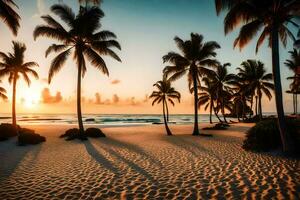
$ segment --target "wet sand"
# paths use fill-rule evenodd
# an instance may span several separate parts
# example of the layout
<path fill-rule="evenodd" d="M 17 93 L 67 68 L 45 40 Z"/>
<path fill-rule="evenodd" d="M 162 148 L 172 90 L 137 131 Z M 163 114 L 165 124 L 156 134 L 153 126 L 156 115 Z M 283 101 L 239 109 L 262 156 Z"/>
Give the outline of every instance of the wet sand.
<path fill-rule="evenodd" d="M 236 124 L 224 131 L 201 131 L 214 134 L 213 138 L 191 136 L 192 125 L 174 125 L 170 127 L 175 136 L 169 137 L 165 135 L 164 127 L 160 125 L 112 128 L 102 128 L 108 138 L 93 139 L 83 142 L 77 140 L 68 142 L 57 137 L 71 126 L 32 125 L 28 127 L 47 137 L 47 142 L 37 146 L 15 146 L 15 139 L 0 143 L 0 199 L 213 199 L 239 199 L 243 198 L 266 199 L 274 198 L 283 199 L 300 199 L 300 160 L 279 157 L 267 154 L 258 154 L 244 151 L 241 146 L 246 131 L 252 124 Z"/>

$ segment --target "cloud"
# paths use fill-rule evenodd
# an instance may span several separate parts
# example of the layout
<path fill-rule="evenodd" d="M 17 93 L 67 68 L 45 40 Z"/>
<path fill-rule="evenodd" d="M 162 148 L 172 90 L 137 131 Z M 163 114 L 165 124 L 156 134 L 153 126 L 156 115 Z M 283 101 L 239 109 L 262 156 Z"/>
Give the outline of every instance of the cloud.
<path fill-rule="evenodd" d="M 49 88 L 44 88 L 41 94 L 42 103 L 49 104 L 58 103 L 62 101 L 62 97 L 61 92 L 57 92 L 56 95 L 52 96 L 50 92 Z"/>
<path fill-rule="evenodd" d="M 116 85 L 114 84 L 119 84 L 121 81 L 117 79 L 114 80 L 113 81 L 112 79 L 111 84 Z"/>
<path fill-rule="evenodd" d="M 37 12 L 33 15 L 34 18 L 38 18 L 46 13 L 47 13 L 46 8 L 45 1 L 43 0 L 37 0 L 36 4 L 37 8 Z"/>

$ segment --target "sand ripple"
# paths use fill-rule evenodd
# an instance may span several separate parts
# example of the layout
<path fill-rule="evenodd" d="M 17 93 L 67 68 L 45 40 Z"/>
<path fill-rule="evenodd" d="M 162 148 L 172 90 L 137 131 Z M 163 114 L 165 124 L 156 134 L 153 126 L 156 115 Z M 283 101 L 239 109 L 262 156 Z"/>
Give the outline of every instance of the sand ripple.
<path fill-rule="evenodd" d="M 300 199 L 300 179 L 299 160 L 282 158 L 264 154 L 256 154 L 243 151 L 241 147 L 242 138 L 217 135 L 212 138 L 201 138 L 180 134 L 174 137 L 168 137 L 161 134 L 162 128 L 149 127 L 145 133 L 141 133 L 142 128 L 111 129 L 107 130 L 109 137 L 104 139 L 91 139 L 83 143 L 78 141 L 66 142 L 57 138 L 57 134 L 48 136 L 47 142 L 38 146 L 18 147 L 14 146 L 14 141 L 0 143 L 0 195 L 1 199 L 155 199 L 205 199 L 209 198 L 226 199 L 268 199 L 272 198 L 285 199 Z M 173 131 L 186 132 L 185 129 L 173 127 Z M 49 133 L 45 130 L 45 135 Z M 124 130 L 128 134 L 123 134 Z"/>

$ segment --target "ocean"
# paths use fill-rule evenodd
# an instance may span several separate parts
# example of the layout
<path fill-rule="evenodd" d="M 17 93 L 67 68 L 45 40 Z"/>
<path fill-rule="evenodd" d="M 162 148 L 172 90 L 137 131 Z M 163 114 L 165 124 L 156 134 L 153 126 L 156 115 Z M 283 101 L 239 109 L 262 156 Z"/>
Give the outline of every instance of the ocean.
<path fill-rule="evenodd" d="M 163 123 L 163 115 L 128 114 L 88 114 L 83 116 L 83 121 L 85 125 L 90 125 L 113 126 L 131 126 L 142 125 L 159 124 Z M 18 114 L 17 117 L 18 124 L 22 125 L 31 124 L 64 124 L 62 125 L 71 124 L 77 124 L 77 118 L 76 114 Z M 190 124 L 194 122 L 194 115 L 190 114 L 178 114 L 174 115 L 169 115 L 169 124 Z M 0 114 L 0 123 L 11 123 L 11 114 Z M 199 122 L 209 122 L 209 114 L 199 114 Z M 217 122 L 216 116 L 213 116 L 213 121 Z M 231 120 L 236 121 L 236 119 L 228 119 Z"/>

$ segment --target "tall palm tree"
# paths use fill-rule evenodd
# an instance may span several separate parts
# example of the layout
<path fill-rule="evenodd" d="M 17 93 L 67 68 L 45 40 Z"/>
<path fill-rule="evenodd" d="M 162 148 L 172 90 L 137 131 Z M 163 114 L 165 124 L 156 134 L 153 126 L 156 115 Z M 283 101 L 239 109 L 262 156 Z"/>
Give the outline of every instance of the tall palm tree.
<path fill-rule="evenodd" d="M 215 108 L 214 102 L 216 101 L 216 90 L 215 85 L 212 80 L 207 77 L 204 77 L 202 81 L 203 81 L 204 84 L 205 85 L 200 87 L 201 92 L 199 93 L 198 106 L 200 110 L 201 105 L 204 105 L 205 112 L 209 107 L 209 119 L 211 124 L 212 122 L 212 113 Z"/>
<path fill-rule="evenodd" d="M 195 33 L 191 33 L 191 39 L 184 41 L 178 37 L 174 39 L 180 52 L 180 53 L 173 52 L 169 52 L 167 55 L 163 56 L 163 61 L 171 64 L 171 66 L 165 67 L 164 72 L 170 79 L 172 81 L 176 80 L 183 76 L 187 73 L 188 77 L 189 87 L 193 88 L 194 98 L 194 126 L 193 135 L 200 135 L 198 124 L 198 86 L 200 86 L 200 77 L 207 73 L 208 73 L 209 69 L 205 68 L 207 66 L 217 66 L 219 62 L 215 59 L 216 55 L 216 49 L 220 49 L 220 45 L 216 41 L 203 42 L 203 36 Z"/>
<path fill-rule="evenodd" d="M 115 52 L 111 48 L 121 49 L 120 44 L 115 40 L 116 36 L 114 33 L 104 30 L 97 30 L 101 27 L 100 20 L 104 15 L 103 11 L 98 7 L 93 7 L 86 9 L 75 16 L 71 8 L 66 5 L 60 4 L 51 6 L 51 11 L 63 21 L 70 30 L 67 30 L 57 21 L 53 17 L 49 15 L 42 16 L 42 18 L 46 23 L 46 25 L 37 26 L 34 31 L 34 37 L 35 39 L 40 36 L 44 36 L 58 40 L 60 44 L 53 44 L 46 50 L 46 56 L 52 52 L 59 53 L 52 61 L 49 72 L 48 80 L 50 85 L 53 76 L 62 68 L 69 56 L 73 53 L 73 57 L 76 61 L 78 73 L 77 78 L 77 111 L 80 134 L 81 139 L 87 139 L 84 135 L 84 129 L 82 120 L 81 105 L 81 80 L 84 76 L 86 72 L 86 63 L 85 59 L 87 58 L 93 66 L 100 70 L 104 75 L 109 75 L 107 67 L 102 57 L 103 55 L 107 55 L 121 62 L 121 60 Z"/>
<path fill-rule="evenodd" d="M 249 90 L 247 89 L 248 85 L 245 82 L 241 81 L 239 77 L 237 76 L 236 76 L 234 81 L 231 84 L 233 91 L 234 91 L 233 96 L 233 104 L 235 107 L 237 117 L 240 122 L 240 116 L 244 122 L 245 118 L 246 120 L 246 114 L 247 102 L 249 95 Z M 240 108 L 241 110 L 242 116 L 238 115 L 240 114 Z"/>
<path fill-rule="evenodd" d="M 251 60 L 247 60 L 247 61 L 242 62 L 241 67 L 237 68 L 239 72 L 238 73 L 239 78 L 240 76 L 240 80 L 247 84 L 246 90 L 251 94 L 251 105 L 253 101 L 253 97 L 256 95 L 258 98 L 258 113 L 261 121 L 262 117 L 262 103 L 261 105 L 262 95 L 265 94 L 268 98 L 270 101 L 272 97 L 272 95 L 270 91 L 274 90 L 274 85 L 271 81 L 273 80 L 273 76 L 272 73 L 266 73 L 266 70 L 263 63 L 261 61 Z"/>
<path fill-rule="evenodd" d="M 13 9 L 18 7 L 14 2 L 13 0 L 0 0 L 0 18 L 8 27 L 11 30 L 14 35 L 17 35 L 18 30 L 20 26 L 20 24 L 19 22 L 21 18 L 20 17 L 16 11 Z"/>
<path fill-rule="evenodd" d="M 293 100 L 294 114 L 297 114 L 297 100 L 299 92 L 300 82 L 300 50 L 298 51 L 297 49 L 293 49 L 293 51 L 289 51 L 290 55 L 291 58 L 286 60 L 285 65 L 287 67 L 292 71 L 293 71 L 293 77 L 289 77 L 287 78 L 293 80 L 291 84 L 290 83 L 290 88 L 291 90 L 287 93 L 292 93 L 293 97 Z"/>
<path fill-rule="evenodd" d="M 284 112 L 282 96 L 282 89 L 280 73 L 279 50 L 279 40 L 286 46 L 288 37 L 295 39 L 293 34 L 287 25 L 290 24 L 298 27 L 298 24 L 293 20 L 300 16 L 300 1 L 296 0 L 267 0 L 263 1 L 259 0 L 215 0 L 218 13 L 223 10 L 228 10 L 224 22 L 225 35 L 226 34 L 241 26 L 242 24 L 239 34 L 234 43 L 235 48 L 237 46 L 241 49 L 249 43 L 257 34 L 262 29 L 263 29 L 256 46 L 256 53 L 264 41 L 264 40 L 268 38 L 269 46 L 272 50 L 272 63 L 274 78 L 276 107 L 278 118 L 278 124 L 282 141 L 283 151 L 287 152 L 293 149 L 291 137 L 286 131 L 286 125 L 284 116 Z"/>
<path fill-rule="evenodd" d="M 172 134 L 168 126 L 168 121 L 166 117 L 166 110 L 168 110 L 168 102 L 169 102 L 174 106 L 175 104 L 173 100 L 173 99 L 177 99 L 180 104 L 180 100 L 181 96 L 179 92 L 174 89 L 171 85 L 171 83 L 167 78 L 165 75 L 163 78 L 163 80 L 157 82 L 152 86 L 156 87 L 157 91 L 153 91 L 153 92 L 149 97 L 149 98 L 153 98 L 152 106 L 156 103 L 158 104 L 162 102 L 163 106 L 163 112 L 164 122 L 167 134 L 167 135 L 171 136 Z"/>
<path fill-rule="evenodd" d="M 26 50 L 26 48 L 25 44 L 19 42 L 13 41 L 13 52 L 7 54 L 3 52 L 0 52 L 0 60 L 1 58 L 0 67 L 0 78 L 5 77 L 3 76 L 8 76 L 9 83 L 13 83 L 12 105 L 12 123 L 15 128 L 17 126 L 16 119 L 16 98 L 17 82 L 20 78 L 22 76 L 26 83 L 27 83 L 29 87 L 31 83 L 31 81 L 28 75 L 32 75 L 34 78 L 38 79 L 38 75 L 36 71 L 34 71 L 33 67 L 38 67 L 38 64 L 35 62 L 25 62 L 24 59 L 24 54 Z"/>

